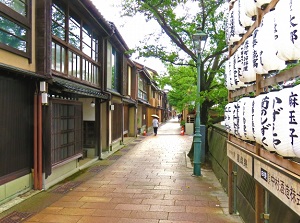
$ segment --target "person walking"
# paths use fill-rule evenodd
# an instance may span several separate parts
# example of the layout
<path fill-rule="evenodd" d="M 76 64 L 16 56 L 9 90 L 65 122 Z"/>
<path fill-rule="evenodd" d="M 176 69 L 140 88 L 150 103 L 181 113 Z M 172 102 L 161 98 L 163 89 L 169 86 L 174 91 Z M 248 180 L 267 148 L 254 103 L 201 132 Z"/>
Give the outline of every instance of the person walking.
<path fill-rule="evenodd" d="M 157 135 L 157 131 L 159 124 L 158 118 L 154 117 L 152 121 L 152 123 L 155 137 Z"/>

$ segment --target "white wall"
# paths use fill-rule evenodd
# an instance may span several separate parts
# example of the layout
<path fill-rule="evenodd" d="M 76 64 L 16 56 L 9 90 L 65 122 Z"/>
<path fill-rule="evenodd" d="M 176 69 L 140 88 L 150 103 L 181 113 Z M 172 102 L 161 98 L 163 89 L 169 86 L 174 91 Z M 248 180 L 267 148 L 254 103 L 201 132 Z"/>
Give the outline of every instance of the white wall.
<path fill-rule="evenodd" d="M 95 103 L 95 99 L 93 98 L 80 98 L 79 101 L 81 101 L 83 104 L 83 120 L 86 121 L 95 121 L 95 108 L 91 107 L 91 102 L 94 101 Z"/>

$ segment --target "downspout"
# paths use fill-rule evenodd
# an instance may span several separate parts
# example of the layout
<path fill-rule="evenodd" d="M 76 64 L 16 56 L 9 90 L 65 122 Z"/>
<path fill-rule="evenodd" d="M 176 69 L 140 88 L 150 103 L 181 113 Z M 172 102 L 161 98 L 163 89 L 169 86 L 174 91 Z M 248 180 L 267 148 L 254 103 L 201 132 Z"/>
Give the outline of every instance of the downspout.
<path fill-rule="evenodd" d="M 108 107 L 107 105 L 106 111 L 107 117 L 106 122 L 108 123 L 106 123 L 108 127 L 109 130 L 107 135 L 106 138 L 107 142 L 106 143 L 108 146 L 108 151 L 112 151 L 111 142 L 111 140 L 112 142 L 111 137 L 112 139 L 111 134 L 112 136 L 111 131 L 111 112 L 109 107 L 110 107 L 112 99 L 112 94 L 108 92 L 106 93 L 109 93 L 109 98 L 107 102 L 106 100 Z"/>
<path fill-rule="evenodd" d="M 100 135 L 101 129 L 101 121 L 100 123 L 101 117 L 101 110 L 100 106 L 101 102 L 101 99 L 95 98 L 95 124 L 96 128 L 95 133 L 96 148 L 95 149 L 99 159 L 101 158 L 101 133 Z"/>
<path fill-rule="evenodd" d="M 37 122 L 38 128 L 37 127 L 38 135 L 38 141 L 37 139 L 38 145 L 37 149 L 38 155 L 38 189 L 40 190 L 44 189 L 42 187 L 43 178 L 42 180 L 42 103 L 41 94 L 38 95 L 37 111 L 38 123 Z"/>
<path fill-rule="evenodd" d="M 38 101 L 37 97 L 37 93 L 35 93 L 34 96 L 34 103 L 33 107 L 34 111 L 34 124 L 34 155 L 33 160 L 34 158 L 34 162 L 33 171 L 34 169 L 33 176 L 34 186 L 34 190 L 37 190 L 38 188 L 38 183 L 37 166 L 37 140 L 38 136 L 37 132 L 37 122 L 38 124 L 37 117 L 37 101 Z"/>
<path fill-rule="evenodd" d="M 134 136 L 136 139 L 138 132 L 137 133 L 138 129 L 137 131 L 138 127 L 137 125 L 138 111 L 138 102 L 136 102 L 135 107 L 134 123 Z"/>
<path fill-rule="evenodd" d="M 122 101 L 122 131 L 121 140 L 121 144 L 124 145 L 124 104 Z"/>

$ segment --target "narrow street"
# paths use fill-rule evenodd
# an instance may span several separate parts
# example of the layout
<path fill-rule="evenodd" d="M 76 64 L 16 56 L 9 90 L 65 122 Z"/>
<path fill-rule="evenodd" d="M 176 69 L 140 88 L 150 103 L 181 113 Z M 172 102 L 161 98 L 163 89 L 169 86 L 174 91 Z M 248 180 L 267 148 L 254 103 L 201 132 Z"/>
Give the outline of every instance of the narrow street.
<path fill-rule="evenodd" d="M 207 223 L 238 223 L 243 221 L 237 216 L 228 215 L 228 198 L 212 171 L 207 169 L 202 169 L 202 177 L 192 177 L 193 170 L 186 154 L 190 149 L 193 137 L 187 135 L 181 136 L 179 123 L 176 118 L 159 127 L 157 137 L 152 134 L 145 136 L 140 136 L 116 153 L 104 160 L 100 160 L 96 164 L 69 180 L 46 191 L 41 192 L 0 214 L 0 222 L 24 222 L 31 223 L 35 222 L 92 223 L 182 223 L 202 222 Z"/>

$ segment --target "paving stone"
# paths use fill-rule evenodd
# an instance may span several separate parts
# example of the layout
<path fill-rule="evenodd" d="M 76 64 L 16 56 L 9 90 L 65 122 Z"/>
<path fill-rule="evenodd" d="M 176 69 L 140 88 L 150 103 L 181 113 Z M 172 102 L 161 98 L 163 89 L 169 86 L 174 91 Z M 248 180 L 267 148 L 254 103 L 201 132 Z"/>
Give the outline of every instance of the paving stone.
<path fill-rule="evenodd" d="M 64 193 L 44 192 L 44 194 L 51 194 L 52 199 L 43 199 L 42 195 L 37 204 L 50 202 L 43 209 L 35 213 L 27 201 L 26 207 L 19 207 L 25 209 L 31 216 L 24 222 L 31 223 L 35 222 L 78 223 L 195 223 L 242 223 L 241 217 L 228 214 L 228 198 L 212 171 L 208 168 L 202 169 L 202 176 L 198 177 L 192 176 L 193 170 L 190 165 L 190 161 L 186 159 L 186 154 L 191 147 L 193 137 L 188 135 L 180 136 L 180 125 L 176 122 L 169 122 L 159 128 L 159 134 L 155 136 L 151 135 L 140 138 L 130 145 L 130 150 L 126 152 L 121 151 L 106 160 L 101 160 L 89 171 L 85 171 L 86 176 L 80 176 L 81 180 L 64 184 L 59 190 Z"/>
<path fill-rule="evenodd" d="M 116 207 L 116 209 L 123 210 L 136 210 L 149 211 L 150 207 L 150 205 L 133 204 L 132 204 L 118 204 Z"/>
<path fill-rule="evenodd" d="M 169 213 L 167 212 L 162 211 L 158 212 L 144 211 L 132 211 L 130 215 L 130 218 L 135 219 L 156 219 L 160 220 L 167 219 Z"/>

